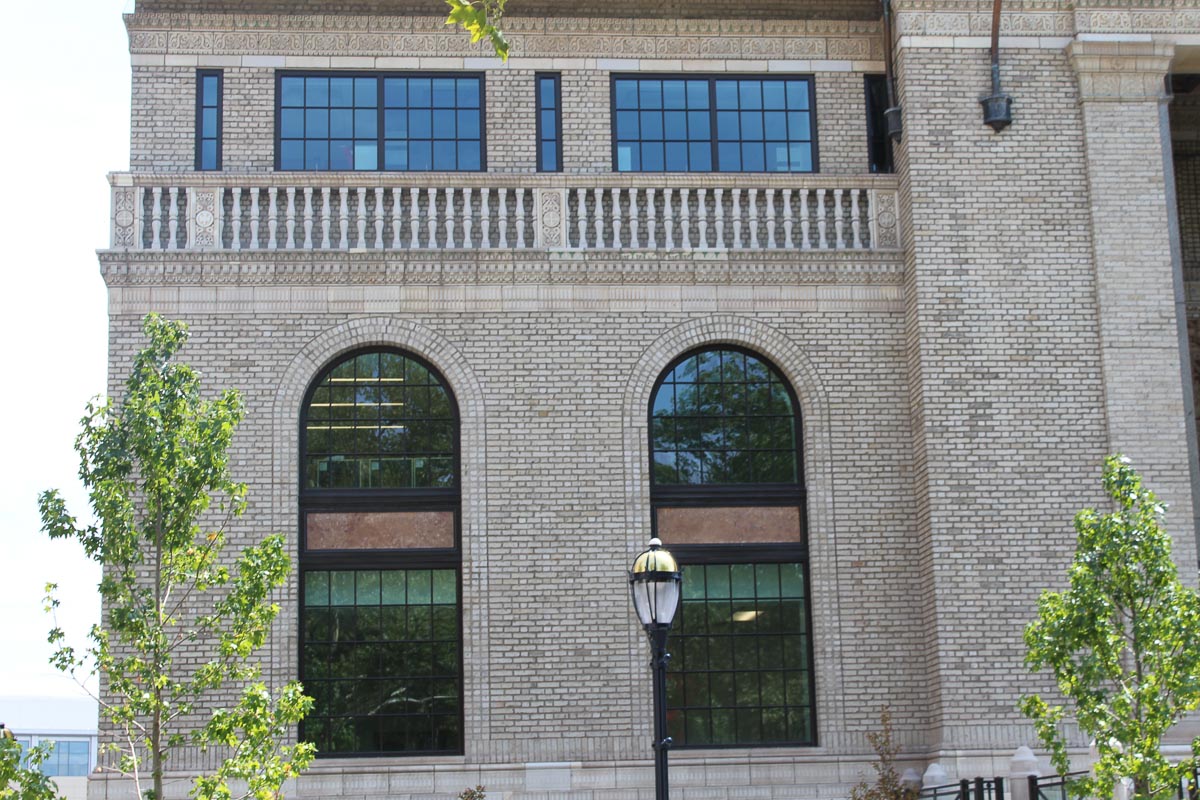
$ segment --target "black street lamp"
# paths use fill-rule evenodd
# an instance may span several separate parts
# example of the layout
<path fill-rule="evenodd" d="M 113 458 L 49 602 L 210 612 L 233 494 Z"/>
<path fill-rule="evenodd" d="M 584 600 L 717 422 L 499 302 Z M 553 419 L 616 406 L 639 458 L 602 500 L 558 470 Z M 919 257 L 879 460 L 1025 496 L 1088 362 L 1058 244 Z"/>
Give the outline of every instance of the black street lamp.
<path fill-rule="evenodd" d="M 668 800 L 668 752 L 673 740 L 666 733 L 666 671 L 670 656 L 666 649 L 667 636 L 679 604 L 682 573 L 675 559 L 658 538 L 651 538 L 648 549 L 636 556 L 630 575 L 631 592 L 636 613 L 647 634 L 652 650 L 655 769 L 656 800 Z"/>

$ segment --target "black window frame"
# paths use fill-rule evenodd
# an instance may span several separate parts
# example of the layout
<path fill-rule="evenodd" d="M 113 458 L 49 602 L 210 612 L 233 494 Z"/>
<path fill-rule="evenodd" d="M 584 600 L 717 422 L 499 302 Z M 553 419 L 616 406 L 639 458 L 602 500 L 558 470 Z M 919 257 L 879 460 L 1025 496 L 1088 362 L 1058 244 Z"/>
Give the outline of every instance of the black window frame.
<path fill-rule="evenodd" d="M 882 74 L 867 74 L 863 75 L 866 125 L 868 169 L 872 174 L 894 174 L 895 170 L 894 149 L 892 141 L 888 134 L 885 112 L 887 107 L 887 89 L 886 76 Z M 876 155 L 881 149 L 883 157 L 882 162 L 877 160 Z M 882 94 L 882 104 L 878 101 Z"/>
<path fill-rule="evenodd" d="M 391 173 L 395 174 L 444 172 L 448 174 L 471 174 L 487 172 L 487 83 L 485 71 L 458 70 L 433 71 L 423 70 L 277 70 L 275 76 L 273 155 L 274 171 L 286 171 L 281 167 L 282 151 L 282 83 L 285 78 L 377 78 L 376 102 L 377 126 L 376 134 L 377 152 L 377 168 L 373 170 L 319 170 L 315 169 L 285 170 L 291 172 L 315 173 L 336 172 Z M 479 127 L 480 167 L 475 170 L 412 170 L 385 170 L 385 139 L 384 135 L 385 113 L 383 81 L 389 78 L 476 78 L 479 82 Z"/>
<path fill-rule="evenodd" d="M 456 574 L 456 592 L 458 644 L 458 745 L 451 749 L 328 752 L 319 747 L 317 758 L 355 758 L 453 756 L 465 754 L 465 668 L 464 661 L 461 474 L 463 461 L 461 449 L 461 413 L 452 386 L 432 363 L 408 350 L 389 346 L 368 346 L 341 353 L 324 363 L 316 372 L 304 395 L 299 416 L 298 462 L 299 513 L 297 649 L 299 681 L 306 682 L 306 649 L 305 622 L 307 573 L 312 572 L 339 571 L 454 570 Z M 379 489 L 369 488 L 310 488 L 307 483 L 307 411 L 314 394 L 327 374 L 346 360 L 370 353 L 390 353 L 402 356 L 424 367 L 445 389 L 454 418 L 453 445 L 456 464 L 454 485 L 446 488 Z M 307 523 L 310 513 L 391 512 L 420 511 L 447 512 L 453 514 L 453 546 L 442 548 L 355 549 L 308 550 Z M 300 739 L 304 740 L 304 721 L 300 722 Z"/>
<path fill-rule="evenodd" d="M 820 173 L 818 113 L 814 73 L 714 73 L 612 72 L 610 76 L 610 155 L 612 172 L 620 174 L 743 174 L 766 175 L 803 175 Z M 617 128 L 616 81 L 631 79 L 683 80 L 707 80 L 709 99 L 709 139 L 712 169 L 708 170 L 622 170 L 618 169 L 618 145 Z M 738 170 L 734 171 L 722 171 L 720 167 L 717 128 L 716 83 L 720 80 L 743 80 L 776 81 L 801 80 L 808 84 L 808 92 L 810 123 L 811 170 L 803 171 Z"/>
<path fill-rule="evenodd" d="M 647 434 L 650 487 L 651 530 L 654 536 L 659 536 L 659 509 L 666 508 L 742 507 L 798 507 L 801 537 L 798 542 L 768 543 L 667 544 L 687 575 L 688 566 L 755 564 L 801 564 L 803 569 L 805 629 L 808 641 L 806 665 L 812 736 L 810 740 L 689 744 L 685 739 L 677 740 L 672 747 L 693 750 L 748 748 L 815 747 L 820 745 L 815 666 L 815 645 L 812 620 L 812 592 L 808 537 L 807 497 L 803 453 L 803 418 L 798 398 L 791 383 L 772 360 L 755 350 L 737 345 L 718 343 L 693 348 L 677 356 L 661 371 L 651 391 L 647 407 Z M 712 351 L 735 351 L 759 360 L 778 376 L 792 403 L 797 480 L 792 483 L 699 484 L 661 484 L 654 480 L 655 454 L 653 435 L 655 400 L 665 380 L 680 363 L 701 353 Z M 677 632 L 675 649 L 680 647 L 681 632 Z M 687 601 L 681 592 L 681 607 L 676 619 Z"/>
<path fill-rule="evenodd" d="M 223 69 L 201 69 L 196 71 L 195 94 L 196 92 L 195 116 L 194 170 L 209 172 L 223 171 Z M 205 78 L 216 77 L 216 131 L 213 137 L 204 136 L 203 116 L 205 109 L 215 107 L 205 104 L 204 89 Z M 205 167 L 203 157 L 203 143 L 210 139 L 215 140 L 215 167 Z"/>
<path fill-rule="evenodd" d="M 536 141 L 537 151 L 536 155 L 537 171 L 553 173 L 563 172 L 563 115 L 561 81 L 561 72 L 536 72 L 534 76 L 536 119 Z M 542 83 L 546 79 L 554 82 L 555 106 L 552 110 L 544 108 L 542 102 Z M 554 111 L 557 134 L 551 139 L 543 136 L 542 116 L 545 111 Z M 543 153 L 543 144 L 554 141 L 556 165 L 555 169 L 547 169 L 544 164 Z"/>

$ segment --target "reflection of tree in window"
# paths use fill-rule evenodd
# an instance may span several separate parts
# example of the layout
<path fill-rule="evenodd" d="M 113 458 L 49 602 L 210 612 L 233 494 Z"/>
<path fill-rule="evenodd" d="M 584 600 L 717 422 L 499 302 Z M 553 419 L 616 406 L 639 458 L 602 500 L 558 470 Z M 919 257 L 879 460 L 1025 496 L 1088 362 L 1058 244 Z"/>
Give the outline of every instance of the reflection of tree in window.
<path fill-rule="evenodd" d="M 440 376 L 421 360 L 400 352 L 381 350 L 347 356 L 322 373 L 310 390 L 303 417 L 304 443 L 301 505 L 307 531 L 302 558 L 301 678 L 316 704 L 301 733 L 324 753 L 457 753 L 462 751 L 461 634 L 459 627 L 459 553 L 457 533 L 432 547 L 419 526 L 450 515 L 456 533 L 458 506 L 458 422 L 455 401 Z M 336 526 L 319 520 L 335 518 Z"/>
<path fill-rule="evenodd" d="M 787 382 L 760 355 L 726 346 L 687 353 L 668 367 L 655 389 L 651 403 L 652 502 L 657 532 L 684 564 L 682 603 L 672 636 L 674 657 L 668 678 L 668 722 L 671 735 L 680 746 L 816 744 L 806 543 L 804 537 L 798 406 Z"/>

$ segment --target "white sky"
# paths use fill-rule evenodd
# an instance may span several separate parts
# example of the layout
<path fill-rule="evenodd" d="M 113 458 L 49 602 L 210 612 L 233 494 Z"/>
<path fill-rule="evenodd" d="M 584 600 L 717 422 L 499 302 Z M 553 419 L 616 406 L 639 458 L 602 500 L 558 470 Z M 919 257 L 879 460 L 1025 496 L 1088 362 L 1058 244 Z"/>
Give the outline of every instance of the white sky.
<path fill-rule="evenodd" d="M 73 442 L 87 399 L 105 390 L 107 302 L 94 251 L 108 244 L 109 196 L 105 173 L 128 169 L 130 69 L 121 11 L 132 10 L 132 0 L 54 0 L 41 3 L 5 3 L 6 22 L 0 33 L 0 146 L 5 186 L 0 191 L 0 237 L 5 255 L 0 338 L 4 346 L 0 417 L 3 421 L 0 466 L 0 696 L 78 696 L 82 691 L 48 665 L 46 634 L 51 622 L 42 610 L 43 585 L 50 580 L 60 585 L 60 624 L 78 644 L 99 615 L 96 585 L 100 573 L 73 542 L 50 542 L 41 532 L 36 499 L 42 489 L 61 488 L 76 516 L 88 518 L 86 499 L 79 484 Z"/>

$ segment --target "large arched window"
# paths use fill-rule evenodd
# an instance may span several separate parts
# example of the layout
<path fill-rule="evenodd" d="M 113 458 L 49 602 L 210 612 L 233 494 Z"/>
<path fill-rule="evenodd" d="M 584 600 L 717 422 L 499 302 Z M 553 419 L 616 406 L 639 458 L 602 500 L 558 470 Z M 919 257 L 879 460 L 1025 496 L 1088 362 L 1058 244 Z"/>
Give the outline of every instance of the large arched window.
<path fill-rule="evenodd" d="M 816 745 L 816 730 L 800 419 L 798 403 L 790 386 L 766 359 L 748 350 L 724 346 L 691 351 L 670 364 L 655 386 L 650 405 L 653 525 L 655 532 L 676 555 L 684 569 L 682 602 L 672 635 L 674 655 L 668 676 L 668 729 L 677 746 Z"/>
<path fill-rule="evenodd" d="M 319 755 L 462 753 L 459 509 L 459 430 L 457 408 L 452 394 L 436 369 L 410 354 L 383 348 L 344 356 L 324 370 L 306 395 L 301 418 L 301 679 L 316 705 L 302 726 L 301 737 L 316 744 Z"/>

